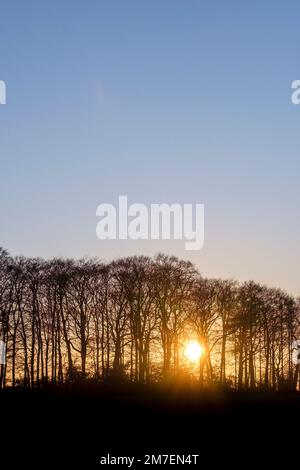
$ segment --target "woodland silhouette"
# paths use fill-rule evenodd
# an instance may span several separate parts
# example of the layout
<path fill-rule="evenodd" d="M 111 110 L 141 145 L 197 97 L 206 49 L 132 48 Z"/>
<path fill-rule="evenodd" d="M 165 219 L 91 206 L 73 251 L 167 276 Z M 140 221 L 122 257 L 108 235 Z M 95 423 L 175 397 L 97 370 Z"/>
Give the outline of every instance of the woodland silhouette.
<path fill-rule="evenodd" d="M 235 390 L 250 389 L 296 389 L 299 369 L 292 362 L 292 341 L 300 336 L 300 300 L 279 289 L 267 287 L 252 281 L 241 283 L 231 280 L 211 279 L 203 278 L 192 263 L 161 254 L 154 257 L 134 256 L 106 263 L 96 259 L 53 259 L 49 261 L 20 257 L 12 257 L 2 248 L 0 254 L 0 337 L 7 345 L 7 362 L 1 366 L 0 386 L 32 388 L 50 384 L 62 384 L 93 380 L 101 382 L 117 379 L 141 384 L 171 381 L 190 380 L 202 386 L 218 384 Z M 184 346 L 191 340 L 196 340 L 201 346 L 203 353 L 196 363 L 191 364 L 184 355 Z"/>

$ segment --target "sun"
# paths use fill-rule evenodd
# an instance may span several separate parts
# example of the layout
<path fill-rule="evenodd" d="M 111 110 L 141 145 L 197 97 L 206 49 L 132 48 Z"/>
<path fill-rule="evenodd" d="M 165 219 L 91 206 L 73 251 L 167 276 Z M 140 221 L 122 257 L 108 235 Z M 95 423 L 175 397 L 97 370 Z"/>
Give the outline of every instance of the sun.
<path fill-rule="evenodd" d="M 187 343 L 185 350 L 185 356 L 192 362 L 198 362 L 203 352 L 203 349 L 201 345 L 196 341 L 191 341 Z"/>

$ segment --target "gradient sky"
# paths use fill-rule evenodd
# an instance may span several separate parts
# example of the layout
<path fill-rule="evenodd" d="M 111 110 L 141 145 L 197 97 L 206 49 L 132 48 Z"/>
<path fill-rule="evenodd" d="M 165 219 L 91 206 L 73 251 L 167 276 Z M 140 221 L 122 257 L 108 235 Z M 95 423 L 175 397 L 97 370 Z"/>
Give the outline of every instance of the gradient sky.
<path fill-rule="evenodd" d="M 7 105 L 0 107 L 0 153 L 1 175 L 0 197 L 1 245 L 11 253 L 32 256 L 98 256 L 105 259 L 131 254 L 166 252 L 194 261 L 204 275 L 245 280 L 250 278 L 300 295 L 300 249 L 299 184 L 300 106 L 291 105 L 291 82 L 300 78 L 300 5 L 298 1 L 274 2 L 151 0 L 87 1 L 65 0 L 23 1 L 5 0 L 0 4 L 0 78 L 7 83 Z M 97 205 L 102 202 L 116 202 L 119 194 L 128 194 L 129 202 L 154 203 L 204 203 L 206 212 L 205 247 L 201 252 L 185 252 L 183 242 L 100 242 L 95 235 Z"/>

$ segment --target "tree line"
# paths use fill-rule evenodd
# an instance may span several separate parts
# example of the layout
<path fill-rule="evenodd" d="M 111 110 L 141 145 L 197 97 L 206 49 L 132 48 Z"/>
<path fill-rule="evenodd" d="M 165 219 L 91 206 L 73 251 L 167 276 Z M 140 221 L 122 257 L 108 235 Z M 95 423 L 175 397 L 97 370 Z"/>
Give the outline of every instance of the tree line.
<path fill-rule="evenodd" d="M 0 339 L 6 343 L 7 363 L 0 366 L 0 388 L 21 386 L 30 388 L 51 383 L 60 384 L 89 379 L 103 381 L 119 378 L 134 382 L 144 383 L 187 378 L 198 381 L 200 385 L 219 384 L 236 389 L 259 388 L 274 389 L 295 388 L 299 376 L 292 359 L 292 342 L 299 337 L 300 301 L 278 288 L 270 288 L 252 281 L 241 283 L 232 280 L 210 279 L 203 277 L 192 263 L 170 256 L 159 254 L 153 258 L 142 256 L 133 256 L 106 263 L 98 259 L 53 259 L 48 261 L 34 258 L 12 257 L 4 250 L 0 248 Z M 191 365 L 184 355 L 184 346 L 191 338 L 202 345 L 203 352 L 198 363 Z"/>

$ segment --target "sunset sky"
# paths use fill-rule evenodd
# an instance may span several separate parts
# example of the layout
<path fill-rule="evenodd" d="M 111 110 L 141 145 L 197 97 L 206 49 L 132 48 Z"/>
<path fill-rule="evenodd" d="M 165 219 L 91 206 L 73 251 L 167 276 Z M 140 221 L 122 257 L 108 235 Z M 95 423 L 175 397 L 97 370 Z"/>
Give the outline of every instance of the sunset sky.
<path fill-rule="evenodd" d="M 7 84 L 7 104 L 0 107 L 0 153 L 1 175 L 0 197 L 1 245 L 14 255 L 39 256 L 98 256 L 107 260 L 131 254 L 152 254 L 161 251 L 192 260 L 206 276 L 242 279 L 250 279 L 283 288 L 300 295 L 300 205 L 299 162 L 300 107 L 291 104 L 291 82 L 300 78 L 299 46 L 300 42 L 300 2 L 290 1 L 263 6 L 263 2 L 158 0 L 144 1 L 62 1 L 59 9 L 49 1 L 13 1 L 2 1 L 0 8 L 0 78 Z M 201 252 L 187 252 L 182 241 L 102 242 L 96 238 L 96 207 L 102 202 L 116 203 L 119 194 L 128 194 L 129 203 L 205 203 L 205 246 Z"/>

